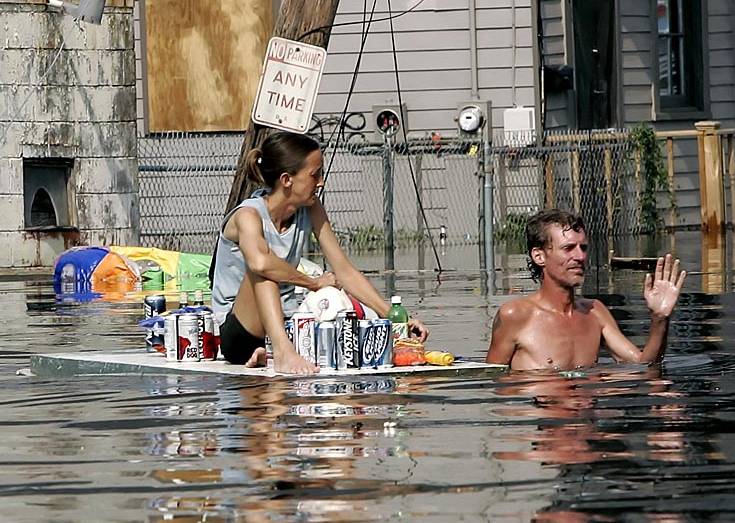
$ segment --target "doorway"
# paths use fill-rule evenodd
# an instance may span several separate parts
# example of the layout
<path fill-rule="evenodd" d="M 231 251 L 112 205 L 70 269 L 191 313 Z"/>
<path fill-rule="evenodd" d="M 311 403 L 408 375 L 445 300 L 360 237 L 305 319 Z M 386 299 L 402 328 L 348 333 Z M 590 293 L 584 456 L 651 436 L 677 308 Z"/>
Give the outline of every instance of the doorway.
<path fill-rule="evenodd" d="M 575 75 L 577 98 L 577 128 L 582 129 L 606 129 L 617 125 L 616 101 L 617 97 L 616 89 L 615 64 L 617 54 L 615 32 L 615 0 L 572 0 L 572 15 L 574 39 Z"/>

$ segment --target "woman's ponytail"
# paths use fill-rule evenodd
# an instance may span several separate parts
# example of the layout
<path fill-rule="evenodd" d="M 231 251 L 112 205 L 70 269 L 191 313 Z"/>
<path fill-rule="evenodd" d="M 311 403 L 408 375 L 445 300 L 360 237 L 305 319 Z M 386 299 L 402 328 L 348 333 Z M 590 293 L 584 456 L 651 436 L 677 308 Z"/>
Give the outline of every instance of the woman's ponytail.
<path fill-rule="evenodd" d="M 246 178 L 250 184 L 260 186 L 266 185 L 261 169 L 262 159 L 262 151 L 258 148 L 252 148 L 247 154 L 245 161 L 245 174 Z"/>

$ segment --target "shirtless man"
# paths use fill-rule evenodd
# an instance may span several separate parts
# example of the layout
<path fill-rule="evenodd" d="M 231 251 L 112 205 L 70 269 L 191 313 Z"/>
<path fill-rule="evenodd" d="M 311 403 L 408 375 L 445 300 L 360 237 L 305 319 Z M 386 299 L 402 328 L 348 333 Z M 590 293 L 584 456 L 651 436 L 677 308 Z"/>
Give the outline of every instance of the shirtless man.
<path fill-rule="evenodd" d="M 679 270 L 679 260 L 673 260 L 670 254 L 658 259 L 654 275 L 647 274 L 644 285 L 644 297 L 651 314 L 651 324 L 647 342 L 642 351 L 624 336 L 610 312 L 600 301 L 575 296 L 575 289 L 583 283 L 588 251 L 587 239 L 582 218 L 567 212 L 553 209 L 540 212 L 529 218 L 526 228 L 530 270 L 535 281 L 541 280 L 540 289 L 532 295 L 507 302 L 501 306 L 494 320 L 491 341 L 486 359 L 487 363 L 508 364 L 513 370 L 544 369 L 569 369 L 592 366 L 596 364 L 602 340 L 617 361 L 645 363 L 661 361 L 665 351 L 669 319 L 677 301 L 687 273 Z"/>

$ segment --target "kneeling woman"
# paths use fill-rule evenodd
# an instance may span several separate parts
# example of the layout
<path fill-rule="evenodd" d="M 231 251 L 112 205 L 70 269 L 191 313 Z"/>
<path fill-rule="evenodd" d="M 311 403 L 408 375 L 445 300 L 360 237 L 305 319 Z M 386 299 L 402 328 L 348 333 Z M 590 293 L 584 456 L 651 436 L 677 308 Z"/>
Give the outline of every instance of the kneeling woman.
<path fill-rule="evenodd" d="M 350 262 L 339 245 L 318 195 L 323 186 L 322 155 L 317 142 L 303 135 L 281 132 L 269 136 L 260 149 L 252 149 L 246 158 L 246 175 L 249 181 L 266 186 L 264 190 L 256 192 L 227 215 L 219 235 L 212 293 L 214 313 L 223 321 L 220 329 L 222 355 L 231 363 L 255 366 L 265 362 L 264 337 L 267 332 L 272 342 L 275 370 L 284 373 L 307 374 L 317 372 L 318 368 L 297 354 L 285 331 L 283 318 L 293 313 L 298 305 L 294 295 L 294 285 L 314 291 L 330 285 L 342 287 L 354 297 L 374 310 L 383 318 L 388 314 L 389 306 L 370 283 Z M 317 278 L 311 278 L 297 270 L 304 244 L 312 230 L 332 270 Z M 429 333 L 420 321 L 412 319 L 409 324 L 411 331 L 423 340 Z"/>

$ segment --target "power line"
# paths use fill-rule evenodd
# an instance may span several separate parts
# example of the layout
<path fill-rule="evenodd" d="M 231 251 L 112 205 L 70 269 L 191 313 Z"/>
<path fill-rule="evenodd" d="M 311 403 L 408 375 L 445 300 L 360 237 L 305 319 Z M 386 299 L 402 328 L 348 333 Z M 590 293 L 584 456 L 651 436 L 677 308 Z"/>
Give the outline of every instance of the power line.
<path fill-rule="evenodd" d="M 424 223 L 428 231 L 429 226 L 422 200 L 415 177 L 411 160 L 405 122 L 401 127 L 403 135 L 406 153 L 408 160 L 409 171 L 411 176 L 412 182 Z M 391 0 L 387 0 L 388 9 L 390 24 L 390 31 L 392 47 L 392 52 L 399 108 L 399 112 L 402 112 L 403 105 L 398 66 L 394 30 L 391 14 Z M 442 271 L 442 267 L 433 237 L 431 233 L 428 234 L 437 265 L 440 274 Z"/>
<path fill-rule="evenodd" d="M 362 23 L 364 27 L 364 20 L 361 22 L 346 22 L 322 26 L 308 31 L 300 36 L 297 40 L 300 41 L 304 38 L 314 33 L 329 29 L 330 30 L 335 27 L 339 27 L 359 24 Z M 374 22 L 391 21 L 396 18 L 398 18 L 413 11 L 423 4 L 425 0 L 420 0 L 410 8 L 393 16 L 390 13 L 390 8 L 388 17 L 374 20 Z"/>
<path fill-rule="evenodd" d="M 328 146 L 337 131 L 337 137 L 327 169 L 324 175 L 324 182 L 325 186 L 331 170 L 337 151 L 342 133 L 338 132 L 344 124 L 349 105 L 355 86 L 367 38 L 369 33 L 370 25 L 372 24 L 377 0 L 373 0 L 373 3 L 369 20 L 365 23 L 367 16 L 367 0 L 363 1 L 363 30 L 361 40 L 361 44 L 352 77 L 345 104 L 339 121 L 333 130 L 327 142 Z M 322 203 L 324 203 L 325 191 L 322 191 Z"/>

